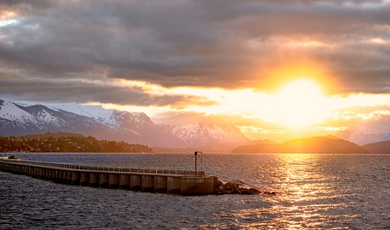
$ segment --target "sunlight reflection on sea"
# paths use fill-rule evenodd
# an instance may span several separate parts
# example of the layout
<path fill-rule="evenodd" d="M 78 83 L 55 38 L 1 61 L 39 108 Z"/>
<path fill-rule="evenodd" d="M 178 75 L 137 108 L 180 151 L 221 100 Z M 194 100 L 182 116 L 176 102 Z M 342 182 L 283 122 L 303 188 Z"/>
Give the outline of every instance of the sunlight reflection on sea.
<path fill-rule="evenodd" d="M 338 154 L 204 154 L 202 160 L 202 168 L 207 174 L 220 175 L 234 179 L 238 179 L 266 191 L 275 191 L 277 196 L 267 195 L 253 196 L 235 195 L 187 197 L 162 194 L 144 193 L 121 190 L 97 189 L 87 187 L 63 185 L 19 175 L 0 172 L 0 204 L 2 216 L 0 223 L 5 229 L 24 228 L 48 228 L 71 229 L 75 227 L 81 228 L 140 229 L 246 229 L 269 228 L 285 229 L 320 228 L 355 229 L 380 228 L 390 228 L 390 155 Z M 23 159 L 42 161 L 76 163 L 109 167 L 168 168 L 177 169 L 193 169 L 193 159 L 191 155 L 181 154 L 19 154 Z"/>

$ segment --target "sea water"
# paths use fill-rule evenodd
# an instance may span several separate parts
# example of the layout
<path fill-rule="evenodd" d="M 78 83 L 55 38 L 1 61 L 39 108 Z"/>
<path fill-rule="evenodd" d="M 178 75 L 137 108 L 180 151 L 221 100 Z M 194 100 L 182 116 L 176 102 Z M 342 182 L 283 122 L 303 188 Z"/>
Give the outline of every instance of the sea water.
<path fill-rule="evenodd" d="M 278 229 L 390 229 L 390 155 L 368 154 L 201 154 L 202 170 L 209 175 L 218 175 L 233 179 L 240 180 L 269 192 L 276 192 L 276 195 L 231 195 L 185 196 L 106 189 L 67 185 L 4 172 L 0 172 L 0 229 L 265 229 L 269 228 Z M 14 155 L 25 160 L 56 162 L 108 167 L 150 168 L 194 170 L 194 157 L 190 154 L 69 154 L 50 153 L 40 154 L 27 153 Z"/>

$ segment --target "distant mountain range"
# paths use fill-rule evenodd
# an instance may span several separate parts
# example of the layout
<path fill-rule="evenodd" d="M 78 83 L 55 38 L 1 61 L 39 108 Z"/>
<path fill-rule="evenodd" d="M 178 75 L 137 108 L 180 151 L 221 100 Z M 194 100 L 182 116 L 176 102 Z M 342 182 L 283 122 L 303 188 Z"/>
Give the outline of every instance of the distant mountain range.
<path fill-rule="evenodd" d="M 211 124 L 193 123 L 181 125 L 156 124 L 144 113 L 104 109 L 97 106 L 61 105 L 24 104 L 0 99 L 0 136 L 21 136 L 37 134 L 67 132 L 81 134 L 85 136 L 92 136 L 100 140 L 124 141 L 131 144 L 140 144 L 149 146 L 160 152 L 170 152 L 175 151 L 186 152 L 196 150 L 201 150 L 209 152 L 231 152 L 233 148 L 235 152 L 343 152 L 363 152 L 368 150 L 373 153 L 390 153 L 389 141 L 390 134 L 363 130 L 347 130 L 334 134 L 338 137 L 328 137 L 330 140 L 316 138 L 296 139 L 280 144 L 269 140 L 250 141 L 237 127 Z M 354 145 L 355 143 L 363 146 Z"/>
<path fill-rule="evenodd" d="M 327 137 L 317 137 L 297 139 L 290 140 L 285 142 L 281 144 L 273 143 L 264 143 L 248 145 L 240 146 L 232 150 L 233 153 L 367 153 L 371 152 L 351 142 L 341 139 L 335 138 L 331 136 Z"/>
<path fill-rule="evenodd" d="M 55 107 L 38 104 L 34 105 L 28 105 L 0 99 L 0 136 L 19 136 L 48 133 L 68 132 L 81 134 L 85 136 L 92 136 L 102 140 L 107 140 L 124 141 L 130 143 L 147 145 L 153 147 L 157 146 L 168 148 L 199 148 L 210 144 L 233 143 L 244 143 L 250 140 L 243 135 L 239 129 L 233 126 L 226 126 L 211 124 L 194 123 L 183 125 L 174 125 L 156 124 L 144 113 L 137 113 L 114 110 L 104 110 L 104 116 L 97 116 L 89 113 L 78 106 L 61 106 Z"/>

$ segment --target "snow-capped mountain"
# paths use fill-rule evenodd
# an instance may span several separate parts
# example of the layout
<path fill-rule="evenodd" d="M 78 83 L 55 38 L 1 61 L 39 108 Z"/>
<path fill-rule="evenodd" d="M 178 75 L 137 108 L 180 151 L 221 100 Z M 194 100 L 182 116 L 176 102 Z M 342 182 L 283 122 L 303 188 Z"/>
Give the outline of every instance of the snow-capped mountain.
<path fill-rule="evenodd" d="M 61 110 L 54 110 L 40 104 L 36 105 L 23 106 L 6 100 L 0 100 L 0 136 L 8 136 L 12 135 L 17 136 L 50 132 L 60 132 L 62 131 L 78 133 L 85 135 L 91 135 L 98 132 L 107 133 L 106 127 L 92 118 Z"/>
<path fill-rule="evenodd" d="M 238 128 L 233 126 L 225 126 L 210 124 L 192 123 L 187 125 L 175 126 L 173 129 L 173 134 L 181 139 L 191 146 L 196 147 L 200 145 L 202 146 L 206 145 L 210 143 L 229 142 L 244 142 L 248 141 L 248 138 L 244 136 Z"/>
<path fill-rule="evenodd" d="M 200 147 L 211 143 L 238 142 L 249 141 L 238 128 L 230 126 L 221 126 L 209 124 L 192 123 L 187 125 L 179 126 L 156 124 L 144 113 L 135 113 L 112 110 L 106 110 L 100 107 L 96 106 L 60 105 L 53 106 L 37 105 L 28 105 L 0 99 L 0 136 L 18 136 L 51 132 L 70 132 L 82 134 L 86 136 L 90 135 L 100 139 L 123 141 L 130 143 L 134 143 L 145 144 L 152 147 L 156 146 L 172 148 Z"/>

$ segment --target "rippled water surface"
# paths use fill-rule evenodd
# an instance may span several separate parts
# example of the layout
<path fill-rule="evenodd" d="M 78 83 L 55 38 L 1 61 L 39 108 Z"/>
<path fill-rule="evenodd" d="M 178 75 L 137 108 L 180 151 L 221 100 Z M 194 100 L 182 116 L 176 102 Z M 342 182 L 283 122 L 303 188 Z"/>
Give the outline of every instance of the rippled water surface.
<path fill-rule="evenodd" d="M 104 189 L 59 184 L 26 176 L 0 172 L 0 229 L 179 229 L 253 229 L 264 228 L 285 229 L 317 229 L 322 228 L 345 229 L 390 229 L 390 155 L 312 154 L 202 154 L 202 169 L 208 174 L 219 175 L 244 181 L 265 191 L 275 191 L 277 195 L 246 196 L 242 195 L 215 195 L 188 197 L 184 196 Z M 17 156 L 27 160 L 68 163 L 109 167 L 124 167 L 178 169 L 193 170 L 193 156 L 184 154 L 18 154 Z"/>

